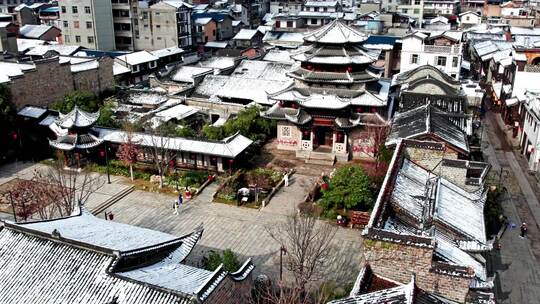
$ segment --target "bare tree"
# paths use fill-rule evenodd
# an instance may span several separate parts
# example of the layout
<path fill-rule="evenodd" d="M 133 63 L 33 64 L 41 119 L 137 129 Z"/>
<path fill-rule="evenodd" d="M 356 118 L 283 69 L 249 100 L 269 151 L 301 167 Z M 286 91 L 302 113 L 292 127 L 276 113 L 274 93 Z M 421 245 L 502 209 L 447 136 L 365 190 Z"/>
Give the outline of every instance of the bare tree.
<path fill-rule="evenodd" d="M 2 194 L 3 199 L 11 204 L 13 209 L 16 222 L 18 217 L 27 220 L 35 215 L 41 219 L 51 219 L 57 217 L 69 216 L 77 207 L 85 204 L 89 196 L 105 183 L 99 176 L 92 178 L 87 171 L 80 172 L 76 171 L 64 170 L 62 163 L 59 161 L 52 166 L 41 170 L 35 170 L 31 180 L 19 180 L 7 191 Z"/>
<path fill-rule="evenodd" d="M 380 125 L 370 124 L 366 126 L 366 131 L 368 136 L 371 140 L 373 145 L 373 156 L 376 161 L 376 167 L 378 168 L 380 164 L 381 148 L 385 143 L 388 136 L 390 132 L 390 128 L 388 124 Z"/>
<path fill-rule="evenodd" d="M 299 212 L 289 215 L 283 223 L 272 226 L 274 228 L 267 228 L 269 235 L 281 245 L 286 251 L 284 262 L 284 266 L 292 275 L 294 279 L 294 288 L 301 294 L 305 293 L 309 284 L 322 280 L 330 273 L 330 266 L 336 250 L 332 243 L 336 233 L 337 228 L 318 220 L 313 209 L 309 209 L 302 213 Z"/>
<path fill-rule="evenodd" d="M 171 138 L 160 134 L 160 133 L 158 128 L 157 132 L 150 135 L 151 144 L 150 151 L 152 155 L 152 159 L 155 168 L 158 172 L 160 178 L 159 183 L 159 187 L 162 188 L 164 183 L 163 182 L 165 173 L 170 169 L 171 165 L 171 161 L 176 158 L 177 152 L 171 149 Z"/>

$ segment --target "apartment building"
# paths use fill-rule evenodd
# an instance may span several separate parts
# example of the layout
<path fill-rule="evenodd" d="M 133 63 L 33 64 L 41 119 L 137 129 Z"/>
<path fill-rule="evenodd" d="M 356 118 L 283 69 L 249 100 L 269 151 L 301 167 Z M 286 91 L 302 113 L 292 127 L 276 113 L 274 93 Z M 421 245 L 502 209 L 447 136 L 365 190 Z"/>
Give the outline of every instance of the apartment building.
<path fill-rule="evenodd" d="M 269 10 L 270 8 L 270 13 L 274 14 L 283 13 L 297 13 L 303 10 L 303 7 L 304 1 L 300 0 L 271 0 Z"/>
<path fill-rule="evenodd" d="M 0 13 L 5 13 L 3 14 L 9 13 L 13 13 L 15 12 L 15 8 L 21 4 L 23 2 L 20 0 L 2 0 L 4 1 L 0 1 Z"/>
<path fill-rule="evenodd" d="M 462 36 L 462 32 L 456 31 L 450 31 L 427 33 L 417 31 L 404 37 L 403 40 L 401 55 L 401 72 L 409 71 L 423 65 L 429 65 L 434 66 L 457 80 L 459 79 L 462 60 L 462 45 L 461 40 Z"/>
<path fill-rule="evenodd" d="M 423 23 L 424 7 L 424 0 L 397 0 L 401 2 L 397 5 L 397 12 L 402 13 L 409 16 L 415 20 L 418 25 L 420 25 Z"/>
<path fill-rule="evenodd" d="M 136 40 L 135 45 L 137 50 L 156 50 L 175 46 L 185 48 L 189 48 L 193 46 L 192 21 L 191 14 L 193 6 L 184 2 L 171 0 L 159 2 L 148 7 L 139 9 L 138 31 L 136 33 Z"/>
<path fill-rule="evenodd" d="M 58 4 L 60 8 L 60 22 L 65 44 L 72 45 L 79 45 L 90 49 L 111 50 L 115 50 L 115 36 L 113 24 L 113 12 L 112 5 L 110 0 L 59 0 Z"/>

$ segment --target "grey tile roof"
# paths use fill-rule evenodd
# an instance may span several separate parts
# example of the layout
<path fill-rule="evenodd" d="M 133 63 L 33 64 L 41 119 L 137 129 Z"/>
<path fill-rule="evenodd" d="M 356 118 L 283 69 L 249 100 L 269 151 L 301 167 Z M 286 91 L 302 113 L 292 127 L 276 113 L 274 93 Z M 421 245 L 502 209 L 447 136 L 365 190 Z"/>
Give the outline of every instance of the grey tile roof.
<path fill-rule="evenodd" d="M 115 259 L 113 255 L 85 249 L 50 239 L 29 234 L 5 227 L 0 232 L 0 285 L 3 289 L 0 293 L 0 303 L 6 304 L 59 303 L 97 304 L 112 303 L 122 304 L 135 303 L 169 303 L 186 304 L 191 303 L 190 297 L 157 289 L 141 283 L 125 280 L 108 272 L 109 267 Z"/>
<path fill-rule="evenodd" d="M 401 138 L 408 139 L 420 138 L 427 135 L 432 135 L 455 148 L 465 154 L 469 154 L 469 148 L 466 134 L 449 119 L 452 119 L 431 105 L 426 105 L 401 113 L 396 114 L 393 120 L 391 131 L 386 141 L 386 145 L 396 145 Z"/>

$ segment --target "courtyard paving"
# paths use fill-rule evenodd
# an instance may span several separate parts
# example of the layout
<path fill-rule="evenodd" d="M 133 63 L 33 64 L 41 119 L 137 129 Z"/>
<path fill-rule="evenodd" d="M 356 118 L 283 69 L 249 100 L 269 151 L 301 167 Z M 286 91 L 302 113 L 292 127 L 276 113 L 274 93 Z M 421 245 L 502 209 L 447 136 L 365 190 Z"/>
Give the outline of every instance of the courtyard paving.
<path fill-rule="evenodd" d="M 297 175 L 292 181 L 289 186 L 284 188 L 271 200 L 269 205 L 261 210 L 233 206 L 211 202 L 211 198 L 218 185 L 213 184 L 208 187 L 198 196 L 180 207 L 178 215 L 173 214 L 171 207 L 174 197 L 160 194 L 140 191 L 134 191 L 106 210 L 114 214 L 114 220 L 120 222 L 157 230 L 177 235 L 188 234 L 201 224 L 205 225 L 203 236 L 188 259 L 188 263 L 200 266 L 202 257 L 206 256 L 209 251 L 231 249 L 243 260 L 250 257 L 256 266 L 255 275 L 264 273 L 273 277 L 277 277 L 279 273 L 279 246 L 268 234 L 267 229 L 285 220 L 289 212 L 294 212 L 296 204 L 305 196 L 306 186 L 310 181 L 310 177 Z M 332 276 L 327 280 L 335 280 L 339 282 L 350 282 L 355 279 L 360 268 L 361 248 L 361 242 L 360 231 L 356 229 L 338 228 L 334 241 L 337 251 L 331 267 Z"/>

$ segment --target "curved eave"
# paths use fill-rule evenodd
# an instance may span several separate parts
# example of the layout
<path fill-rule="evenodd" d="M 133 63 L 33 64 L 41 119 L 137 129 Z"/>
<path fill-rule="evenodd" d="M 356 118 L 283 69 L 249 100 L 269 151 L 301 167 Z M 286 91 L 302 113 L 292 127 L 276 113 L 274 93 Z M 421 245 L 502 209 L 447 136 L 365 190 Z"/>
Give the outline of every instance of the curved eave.
<path fill-rule="evenodd" d="M 81 144 L 77 144 L 75 147 L 79 149 L 87 149 L 92 148 L 98 146 L 103 143 L 104 140 L 100 139 L 96 139 L 96 141 L 89 143 Z"/>
<path fill-rule="evenodd" d="M 50 146 L 54 147 L 54 148 L 66 151 L 70 151 L 74 149 L 75 149 L 76 146 L 73 144 L 61 143 L 51 140 L 49 140 L 49 142 Z"/>

